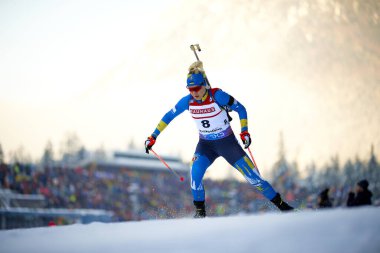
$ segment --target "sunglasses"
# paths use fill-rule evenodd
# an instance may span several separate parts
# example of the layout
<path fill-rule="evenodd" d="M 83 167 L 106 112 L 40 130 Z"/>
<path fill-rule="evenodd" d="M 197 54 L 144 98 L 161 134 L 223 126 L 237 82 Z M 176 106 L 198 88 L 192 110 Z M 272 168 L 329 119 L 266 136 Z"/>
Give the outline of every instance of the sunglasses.
<path fill-rule="evenodd" d="M 189 92 L 196 92 L 201 91 L 199 90 L 203 87 L 201 86 L 196 86 L 194 87 L 190 87 L 188 88 Z"/>

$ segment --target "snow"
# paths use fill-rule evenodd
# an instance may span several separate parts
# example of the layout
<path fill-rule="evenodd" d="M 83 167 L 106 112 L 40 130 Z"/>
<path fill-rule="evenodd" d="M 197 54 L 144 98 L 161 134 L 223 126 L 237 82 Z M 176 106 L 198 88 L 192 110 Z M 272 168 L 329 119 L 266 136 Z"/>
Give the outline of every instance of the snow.
<path fill-rule="evenodd" d="M 64 226 L 8 230 L 0 231 L 0 252 L 7 253 L 50 253 L 54 252 L 71 253 L 107 253 L 130 252 L 149 253 L 188 252 L 196 253 L 203 252 L 256 252 L 280 252 L 284 253 L 311 252 L 343 252 L 348 253 L 360 252 L 371 253 L 380 252 L 380 213 L 378 207 L 350 208 L 345 208 L 314 211 L 301 211 L 289 213 L 282 213 L 276 212 L 251 215 L 224 217 L 212 217 L 204 219 L 193 219 L 189 218 L 165 220 L 156 220 L 133 222 L 107 223 L 93 223 L 86 225 L 79 224 Z"/>

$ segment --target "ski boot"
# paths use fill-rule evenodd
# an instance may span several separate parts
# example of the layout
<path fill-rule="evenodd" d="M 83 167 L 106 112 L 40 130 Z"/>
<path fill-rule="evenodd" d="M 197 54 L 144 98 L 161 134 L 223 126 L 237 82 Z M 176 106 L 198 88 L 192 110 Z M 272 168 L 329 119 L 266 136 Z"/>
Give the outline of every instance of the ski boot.
<path fill-rule="evenodd" d="M 294 208 L 290 206 L 285 202 L 282 199 L 279 193 L 277 193 L 273 199 L 270 201 L 280 209 L 280 210 L 285 212 L 288 211 L 294 210 Z"/>
<path fill-rule="evenodd" d="M 194 218 L 204 218 L 206 217 L 205 202 L 203 201 L 193 201 L 194 204 L 196 209 L 196 214 L 195 212 Z"/>

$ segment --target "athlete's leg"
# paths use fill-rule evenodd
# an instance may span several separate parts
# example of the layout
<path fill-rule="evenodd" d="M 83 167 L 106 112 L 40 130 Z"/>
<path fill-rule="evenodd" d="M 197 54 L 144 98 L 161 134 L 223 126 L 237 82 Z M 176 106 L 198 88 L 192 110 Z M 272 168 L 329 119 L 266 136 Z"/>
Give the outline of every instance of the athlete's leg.
<path fill-rule="evenodd" d="M 217 150 L 218 154 L 225 158 L 226 160 L 242 174 L 249 183 L 255 187 L 269 200 L 276 205 L 279 209 L 284 211 L 294 209 L 282 200 L 280 194 L 275 191 L 271 184 L 262 178 L 258 171 L 254 166 L 250 158 L 246 154 L 242 148 L 239 144 L 234 135 L 231 135 L 221 140 L 220 139 L 219 147 Z"/>
<path fill-rule="evenodd" d="M 274 204 L 282 211 L 289 211 L 294 209 L 290 206 L 285 202 L 283 201 L 279 193 L 276 192 L 269 182 L 268 182 L 262 178 L 258 171 L 254 166 L 252 162 L 249 157 L 246 155 L 240 159 L 233 165 L 246 179 L 250 184 L 254 186 L 269 200 Z"/>
<path fill-rule="evenodd" d="M 200 153 L 195 153 L 192 162 L 190 174 L 191 174 L 191 187 L 194 201 L 204 201 L 205 199 L 205 192 L 204 187 L 202 181 L 204 175 L 207 169 L 211 164 L 210 160 L 204 155 L 198 154 Z"/>
<path fill-rule="evenodd" d="M 250 159 L 247 155 L 245 155 L 242 157 L 236 162 L 232 165 L 245 177 L 245 179 L 265 196 L 268 200 L 272 200 L 275 197 L 277 193 L 276 192 L 271 185 L 271 184 L 262 178 Z"/>
<path fill-rule="evenodd" d="M 205 173 L 207 169 L 213 162 L 217 158 L 217 154 L 213 151 L 212 147 L 210 147 L 206 141 L 200 140 L 197 146 L 194 156 L 192 160 L 191 169 L 191 188 L 194 201 L 193 202 L 195 206 L 196 210 L 195 218 L 202 218 L 206 216 L 205 199 L 205 192 L 204 187 L 202 181 Z"/>

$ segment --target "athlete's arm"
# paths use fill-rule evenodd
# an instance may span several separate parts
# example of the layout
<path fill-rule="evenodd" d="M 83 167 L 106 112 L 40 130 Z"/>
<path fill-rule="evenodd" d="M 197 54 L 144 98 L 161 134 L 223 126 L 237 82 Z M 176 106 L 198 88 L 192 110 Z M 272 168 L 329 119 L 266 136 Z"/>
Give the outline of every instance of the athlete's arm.
<path fill-rule="evenodd" d="M 244 106 L 230 95 L 227 93 L 219 89 L 215 92 L 214 96 L 217 103 L 222 106 L 227 106 L 234 111 L 238 113 L 240 119 L 241 131 L 241 132 L 248 131 L 248 127 L 247 112 Z"/>
<path fill-rule="evenodd" d="M 189 101 L 191 97 L 191 95 L 189 94 L 178 101 L 178 103 L 170 110 L 165 114 L 158 124 L 152 135 L 155 138 L 164 130 L 171 121 L 183 112 L 189 108 Z"/>

